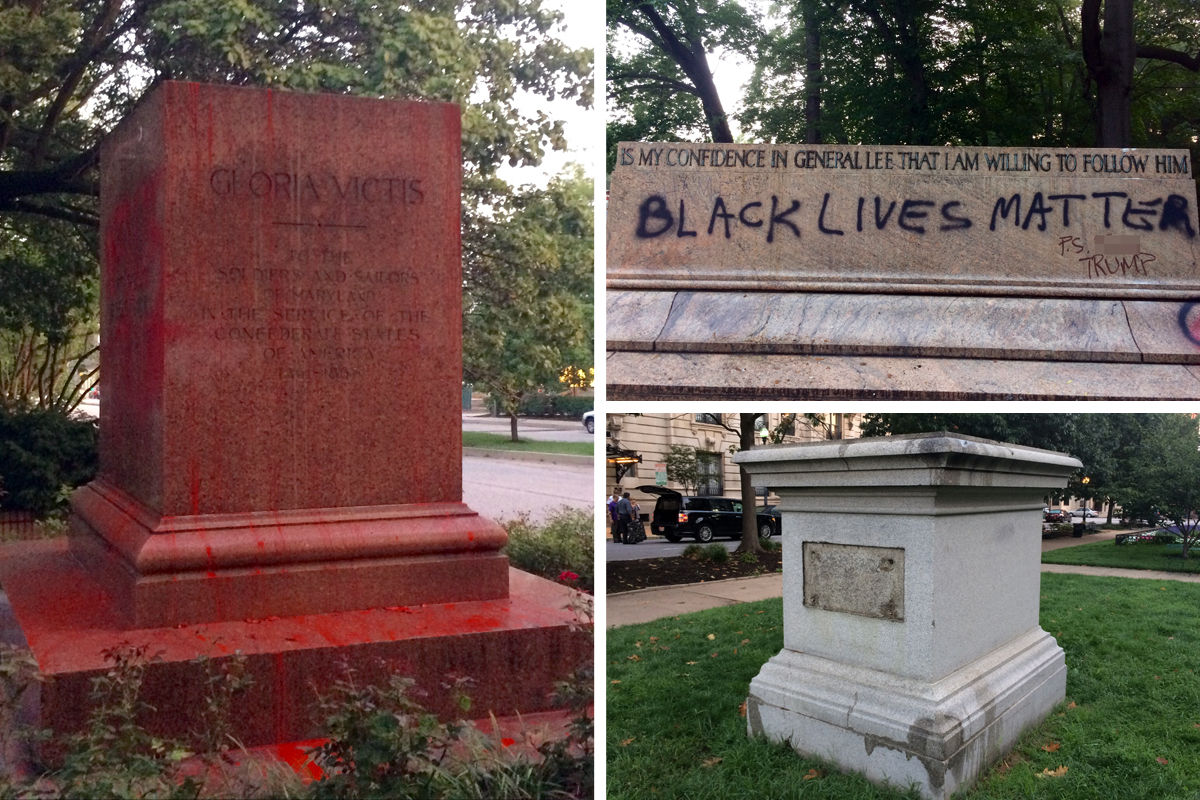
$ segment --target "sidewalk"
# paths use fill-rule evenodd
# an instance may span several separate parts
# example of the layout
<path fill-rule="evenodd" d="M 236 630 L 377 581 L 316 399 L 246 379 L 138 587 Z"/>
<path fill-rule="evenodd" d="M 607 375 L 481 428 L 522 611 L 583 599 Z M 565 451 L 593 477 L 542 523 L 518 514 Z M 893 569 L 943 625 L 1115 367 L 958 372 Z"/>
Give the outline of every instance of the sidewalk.
<path fill-rule="evenodd" d="M 644 589 L 608 595 L 606 599 L 606 628 L 647 622 L 662 618 L 695 611 L 782 596 L 782 573 L 763 576 Z M 1053 564 L 1042 564 L 1041 572 L 1193 582 L 1200 582 L 1200 574 Z M 1065 537 L 1043 540 L 1042 552 L 1088 543 L 1113 539 L 1120 531 L 1104 531 L 1081 538 Z"/>

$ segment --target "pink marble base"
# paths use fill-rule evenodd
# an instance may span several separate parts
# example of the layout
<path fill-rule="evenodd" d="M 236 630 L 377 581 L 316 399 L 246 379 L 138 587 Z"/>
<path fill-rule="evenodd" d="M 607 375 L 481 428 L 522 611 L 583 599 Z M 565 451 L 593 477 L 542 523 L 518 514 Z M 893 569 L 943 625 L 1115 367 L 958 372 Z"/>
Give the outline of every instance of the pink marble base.
<path fill-rule="evenodd" d="M 77 730 L 86 718 L 91 679 L 109 666 L 102 653 L 121 644 L 144 645 L 158 658 L 147 667 L 142 698 L 157 709 L 143 724 L 158 735 L 184 736 L 199 725 L 198 711 L 203 708 L 204 666 L 195 660 L 201 655 L 218 661 L 240 651 L 255 683 L 236 709 L 234 735 L 246 746 L 306 739 L 320 734 L 315 699 L 353 666 L 357 681 L 372 682 L 396 673 L 414 678 L 421 704 L 446 717 L 462 714 L 445 685 L 453 675 L 471 678 L 472 717 L 533 712 L 552 708 L 553 685 L 590 658 L 593 644 L 570 608 L 572 590 L 516 570 L 509 570 L 510 595 L 504 599 L 418 605 L 144 628 L 128 630 L 117 600 L 71 556 L 66 539 L 0 545 L 0 585 L 47 682 L 41 686 L 41 723 L 62 730 Z"/>
<path fill-rule="evenodd" d="M 142 628 L 418 604 L 502 599 L 508 595 L 508 562 L 499 550 L 507 539 L 502 527 L 459 503 L 446 503 L 171 517 L 163 517 L 105 481 L 99 479 L 79 490 L 73 498 L 72 547 L 77 559 L 89 568 L 117 603 L 125 627 Z"/>

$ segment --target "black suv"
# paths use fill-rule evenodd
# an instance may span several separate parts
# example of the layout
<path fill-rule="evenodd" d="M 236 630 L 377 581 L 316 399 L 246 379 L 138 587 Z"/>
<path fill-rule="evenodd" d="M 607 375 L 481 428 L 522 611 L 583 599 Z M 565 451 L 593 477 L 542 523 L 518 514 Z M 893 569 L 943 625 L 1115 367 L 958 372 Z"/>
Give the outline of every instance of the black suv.
<path fill-rule="evenodd" d="M 723 497 L 702 497 L 681 495 L 678 491 L 655 485 L 638 486 L 639 491 L 657 496 L 657 501 L 650 518 L 650 532 L 663 536 L 672 542 L 680 542 L 685 535 L 693 537 L 700 542 L 709 542 L 716 536 L 726 536 L 736 539 L 741 538 L 742 513 L 742 501 Z M 760 539 L 767 539 L 780 533 L 780 516 L 772 505 L 758 511 L 757 518 Z"/>

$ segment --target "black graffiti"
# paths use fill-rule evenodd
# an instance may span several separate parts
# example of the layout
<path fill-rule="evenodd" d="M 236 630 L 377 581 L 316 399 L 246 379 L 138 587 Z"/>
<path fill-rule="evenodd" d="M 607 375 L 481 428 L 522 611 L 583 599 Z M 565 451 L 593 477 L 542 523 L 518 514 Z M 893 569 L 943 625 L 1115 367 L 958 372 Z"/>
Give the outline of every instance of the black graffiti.
<path fill-rule="evenodd" d="M 1108 229 L 1113 227 L 1118 216 L 1121 225 L 1132 230 L 1153 231 L 1156 219 L 1159 231 L 1176 230 L 1188 238 L 1195 237 L 1188 200 L 1180 195 L 1171 194 L 1164 198 L 1153 198 L 1145 200 L 1134 200 L 1125 191 L 1092 192 L 1090 197 L 1082 194 L 1065 194 L 1045 195 L 1041 192 L 1035 192 L 1026 204 L 1021 193 L 998 197 L 992 209 L 989 230 L 996 231 L 998 220 L 1009 220 L 1010 214 L 1014 226 L 1027 231 L 1033 223 L 1037 231 L 1047 231 L 1050 220 L 1056 218 L 1056 211 L 1061 210 L 1062 228 L 1068 228 L 1070 224 L 1073 200 L 1077 208 L 1089 205 L 1089 201 L 1101 200 L 1103 226 Z"/>
<path fill-rule="evenodd" d="M 646 198 L 639 206 L 638 219 L 635 235 L 639 238 L 656 238 L 674 229 L 677 237 L 697 236 L 697 232 L 686 228 L 687 207 L 684 200 L 680 198 L 677 216 L 672 213 L 666 198 L 661 195 L 653 195 Z M 713 235 L 719 218 L 724 224 L 724 238 L 732 237 L 731 221 L 736 220 L 749 228 L 761 228 L 764 224 L 764 219 L 748 216 L 765 205 L 759 201 L 753 201 L 742 205 L 736 214 L 730 211 L 724 199 L 719 196 L 714 201 L 707 232 L 709 236 Z M 776 227 L 783 226 L 789 228 L 796 238 L 800 236 L 800 229 L 790 218 L 800 207 L 800 201 L 792 199 L 786 210 L 780 211 L 780 199 L 775 195 L 771 195 L 767 227 L 767 242 L 774 242 Z"/>

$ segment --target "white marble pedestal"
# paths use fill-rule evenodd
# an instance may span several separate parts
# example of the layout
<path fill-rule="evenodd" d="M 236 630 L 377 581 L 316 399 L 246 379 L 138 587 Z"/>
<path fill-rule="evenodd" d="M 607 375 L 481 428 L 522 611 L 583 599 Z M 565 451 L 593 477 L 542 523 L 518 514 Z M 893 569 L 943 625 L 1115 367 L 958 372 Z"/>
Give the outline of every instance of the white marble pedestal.
<path fill-rule="evenodd" d="M 926 798 L 943 798 L 968 785 L 1009 750 L 1023 731 L 1042 720 L 1065 695 L 1066 672 L 1063 651 L 1039 625 L 1040 510 L 1047 489 L 1062 487 L 1081 462 L 1064 454 L 949 434 L 930 434 L 755 449 L 734 456 L 748 469 L 756 486 L 767 486 L 780 496 L 784 545 L 784 647 L 751 682 L 747 705 L 748 729 L 864 774 L 872 780 L 904 787 L 915 783 Z"/>

